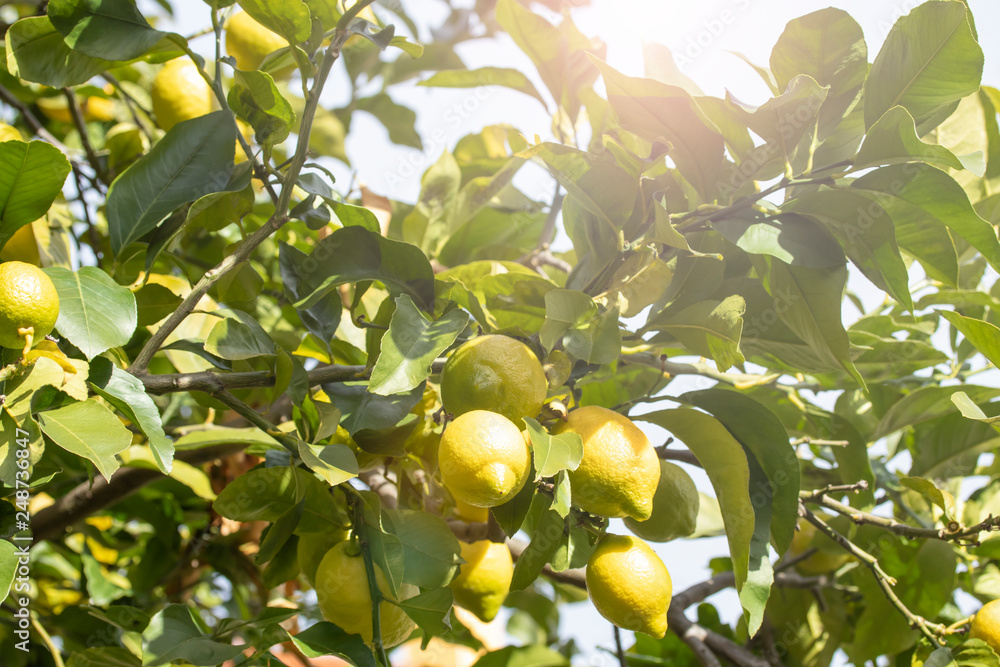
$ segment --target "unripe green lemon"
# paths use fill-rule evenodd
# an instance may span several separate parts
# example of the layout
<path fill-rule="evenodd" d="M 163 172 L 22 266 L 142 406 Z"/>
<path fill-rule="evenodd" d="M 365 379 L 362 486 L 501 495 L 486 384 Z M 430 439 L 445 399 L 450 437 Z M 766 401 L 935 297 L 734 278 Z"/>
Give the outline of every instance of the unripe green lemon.
<path fill-rule="evenodd" d="M 653 499 L 653 508 L 649 520 L 637 521 L 629 516 L 623 520 L 626 526 L 636 535 L 646 540 L 656 542 L 667 542 L 680 537 L 685 537 L 695 532 L 700 502 L 700 498 L 695 484 L 689 475 L 680 467 L 670 462 L 660 460 L 660 477 Z"/>
<path fill-rule="evenodd" d="M 667 629 L 667 613 L 672 594 L 672 584 L 669 573 L 662 561 L 645 542 L 636 537 L 607 534 L 601 540 L 588 562 L 586 570 L 586 581 L 589 595 L 594 606 L 603 617 L 621 628 L 645 633 L 657 638 L 663 638 Z"/>
<path fill-rule="evenodd" d="M 438 453 L 438 464 L 444 484 L 456 499 L 476 507 L 493 507 L 505 502 L 520 490 L 526 482 L 530 469 L 531 457 L 527 441 L 521 431 L 508 418 L 494 412 L 477 410 L 460 415 L 446 427 L 440 441 Z"/>
<path fill-rule="evenodd" d="M 509 592 L 513 574 L 513 562 L 508 548 L 504 544 L 482 540 L 471 543 L 460 542 L 461 556 L 466 562 L 460 566 L 460 573 L 450 582 L 457 603 L 472 612 L 482 621 L 489 622 L 495 618 Z"/>
<path fill-rule="evenodd" d="M 614 411 L 598 406 L 586 406 L 570 412 L 565 422 L 557 427 L 556 432 L 574 432 L 582 436 L 584 452 L 582 459 L 576 470 L 569 473 L 574 504 L 587 512 L 606 517 L 630 517 L 641 522 L 649 518 L 653 510 L 653 500 L 660 476 L 660 468 L 657 455 L 647 436 L 628 418 Z"/>
<path fill-rule="evenodd" d="M 358 634 L 370 645 L 373 639 L 372 616 L 372 601 L 364 559 L 359 553 L 350 553 L 358 547 L 347 540 L 331 548 L 320 563 L 315 576 L 315 587 L 321 612 L 326 619 L 350 634 Z M 403 610 L 386 600 L 403 601 L 419 594 L 417 587 L 406 583 L 401 584 L 399 599 L 393 597 L 381 569 L 375 565 L 375 578 L 378 589 L 386 599 L 379 604 L 380 629 L 383 645 L 388 648 L 396 646 L 406 640 L 416 626 Z"/>
<path fill-rule="evenodd" d="M 202 77 L 196 64 L 188 58 L 179 58 L 169 62 L 159 71 L 154 79 L 151 91 L 153 110 L 159 127 L 167 131 L 180 122 L 206 115 L 212 111 L 215 98 L 209 85 Z"/>
<path fill-rule="evenodd" d="M 487 410 L 501 414 L 523 429 L 521 418 L 538 416 L 545 399 L 548 385 L 541 363 L 531 349 L 519 341 L 503 335 L 484 335 L 466 342 L 453 353 L 444 366 L 441 379 L 441 399 L 446 411 L 457 416 L 473 410 Z"/>
<path fill-rule="evenodd" d="M 0 264 L 0 346 L 20 350 L 24 348 L 26 338 L 18 331 L 32 327 L 33 345 L 43 340 L 54 329 L 59 313 L 59 297 L 54 285 L 47 275 L 40 269 L 34 265 L 19 261 L 10 261 Z"/>
<path fill-rule="evenodd" d="M 993 600 L 984 605 L 975 615 L 970 624 L 970 638 L 982 640 L 991 646 L 996 652 L 1000 654 L 1000 600 Z"/>

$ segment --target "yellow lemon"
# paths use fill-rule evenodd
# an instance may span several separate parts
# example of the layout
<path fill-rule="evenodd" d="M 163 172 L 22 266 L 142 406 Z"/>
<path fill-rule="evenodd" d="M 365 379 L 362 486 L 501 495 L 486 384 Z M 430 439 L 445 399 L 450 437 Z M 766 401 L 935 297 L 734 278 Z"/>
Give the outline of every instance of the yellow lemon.
<path fill-rule="evenodd" d="M 178 123 L 208 114 L 213 110 L 215 98 L 210 86 L 202 77 L 196 64 L 188 58 L 181 58 L 170 61 L 157 73 L 152 85 L 152 104 L 157 123 L 162 129 L 169 130 Z"/>
<path fill-rule="evenodd" d="M 488 509 L 479 507 L 475 507 L 458 499 L 455 499 L 454 513 L 457 518 L 468 523 L 483 523 L 488 521 L 489 513 Z"/>
<path fill-rule="evenodd" d="M 557 432 L 576 432 L 583 440 L 584 453 L 578 468 L 569 473 L 574 504 L 587 512 L 606 517 L 629 517 L 642 522 L 652 516 L 653 500 L 660 476 L 660 465 L 654 449 L 646 435 L 628 418 L 614 411 L 598 406 L 586 406 L 570 412 L 566 421 L 557 427 Z"/>
<path fill-rule="evenodd" d="M 364 561 L 360 553 L 351 553 L 359 548 L 350 541 L 344 541 L 330 549 L 320 563 L 315 576 L 315 585 L 320 609 L 324 617 L 348 633 L 360 635 L 370 645 L 373 639 L 372 616 L 372 600 Z M 381 638 L 385 647 L 393 647 L 405 641 L 416 626 L 403 610 L 387 601 L 382 601 L 379 606 Z M 375 578 L 378 589 L 387 600 L 403 601 L 419 594 L 419 589 L 411 584 L 401 583 L 399 598 L 392 598 L 383 572 L 375 565 Z"/>
<path fill-rule="evenodd" d="M 475 410 L 488 410 L 502 414 L 523 429 L 521 417 L 537 417 L 547 394 L 547 381 L 541 364 L 535 354 L 524 344 L 510 337 L 499 335 L 487 335 L 478 337 L 461 345 L 450 357 L 442 370 L 441 395 L 445 410 L 456 416 Z"/>
<path fill-rule="evenodd" d="M 690 535 L 695 532 L 700 502 L 698 491 L 691 477 L 679 466 L 667 461 L 660 461 L 660 477 L 653 499 L 653 508 L 650 518 L 644 521 L 637 521 L 629 517 L 623 520 L 627 527 L 636 535 L 646 540 L 656 542 L 665 542 Z"/>
<path fill-rule="evenodd" d="M 586 571 L 586 582 L 590 598 L 598 612 L 608 620 L 621 628 L 645 633 L 657 638 L 663 638 L 667 628 L 667 611 L 671 600 L 672 585 L 669 573 L 662 561 L 645 542 L 636 537 L 607 534 L 603 537 L 588 561 Z"/>
<path fill-rule="evenodd" d="M 801 574 L 812 576 L 829 573 L 837 570 L 853 558 L 831 539 L 822 533 L 811 523 L 801 519 L 798 523 L 798 529 L 794 536 L 789 548 L 789 556 L 794 557 L 799 555 L 812 548 L 816 548 L 817 552 L 794 565 Z"/>
<path fill-rule="evenodd" d="M 993 600 L 982 607 L 974 616 L 970 624 L 970 638 L 982 640 L 991 646 L 996 652 L 1000 653 L 1000 600 Z"/>
<path fill-rule="evenodd" d="M 289 43 L 286 39 L 259 23 L 246 12 L 240 11 L 232 16 L 226 23 L 225 47 L 227 53 L 236 60 L 237 68 L 244 71 L 257 70 L 267 55 L 279 49 L 288 47 Z M 295 64 L 270 73 L 274 79 L 287 78 L 295 68 Z"/>
<path fill-rule="evenodd" d="M 300 535 L 297 544 L 297 557 L 301 571 L 311 585 L 315 585 L 316 573 L 322 560 L 332 547 L 344 541 L 348 538 L 347 530 L 335 530 L 328 533 L 311 533 Z"/>
<path fill-rule="evenodd" d="M 513 563 L 510 552 L 505 544 L 482 540 L 471 543 L 460 542 L 461 556 L 466 562 L 461 565 L 459 574 L 450 582 L 457 603 L 472 612 L 482 621 L 488 622 L 494 619 L 508 594 L 513 574 Z"/>
<path fill-rule="evenodd" d="M 84 120 L 88 122 L 92 121 L 105 122 L 114 119 L 115 104 L 113 100 L 98 96 L 77 98 Z M 35 102 L 45 116 L 53 120 L 68 124 L 73 122 L 67 99 L 62 95 L 40 98 Z"/>
<path fill-rule="evenodd" d="M 19 228 L 0 250 L 0 260 L 5 261 L 17 260 L 37 266 L 40 265 L 40 254 L 31 223 Z"/>
<path fill-rule="evenodd" d="M 440 440 L 438 461 L 443 481 L 455 499 L 476 507 L 492 507 L 504 503 L 522 488 L 529 474 L 531 459 L 527 441 L 521 431 L 508 419 L 502 415 L 484 410 L 476 410 L 461 415 L 447 426 Z"/>
<path fill-rule="evenodd" d="M 0 123 L 0 142 L 3 142 L 13 140 L 24 140 L 19 130 L 18 129 L 5 123 Z"/>
<path fill-rule="evenodd" d="M 47 275 L 40 269 L 34 265 L 18 261 L 11 261 L 0 264 L 0 346 L 15 349 L 24 349 L 25 337 L 19 330 L 32 328 L 33 344 L 40 342 L 54 329 L 59 313 L 59 297 L 54 285 Z"/>

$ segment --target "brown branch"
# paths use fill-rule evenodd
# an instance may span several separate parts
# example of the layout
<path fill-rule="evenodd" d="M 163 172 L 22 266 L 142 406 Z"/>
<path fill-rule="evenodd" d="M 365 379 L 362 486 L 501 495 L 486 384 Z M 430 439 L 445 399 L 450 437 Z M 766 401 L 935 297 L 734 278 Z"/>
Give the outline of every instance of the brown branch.
<path fill-rule="evenodd" d="M 35 134 L 47 142 L 53 145 L 68 156 L 70 153 L 69 149 L 60 141 L 52 135 L 34 115 L 27 106 L 5 87 L 0 86 L 0 100 L 17 109 L 19 113 Z"/>
<path fill-rule="evenodd" d="M 87 481 L 80 484 L 51 505 L 37 512 L 32 520 L 33 543 L 58 537 L 67 527 L 125 498 L 151 482 L 165 478 L 159 470 L 125 467 L 116 472 L 110 481 L 102 476 L 96 477 L 93 482 Z M 195 465 L 226 457 L 245 449 L 247 443 L 230 443 L 177 453 L 176 460 Z"/>
<path fill-rule="evenodd" d="M 78 101 L 71 88 L 66 87 L 61 90 L 67 101 L 68 107 L 73 123 L 78 133 L 87 159 L 97 178 L 102 182 L 107 184 L 109 179 L 107 174 L 101 165 L 100 161 L 90 141 L 85 120 Z"/>

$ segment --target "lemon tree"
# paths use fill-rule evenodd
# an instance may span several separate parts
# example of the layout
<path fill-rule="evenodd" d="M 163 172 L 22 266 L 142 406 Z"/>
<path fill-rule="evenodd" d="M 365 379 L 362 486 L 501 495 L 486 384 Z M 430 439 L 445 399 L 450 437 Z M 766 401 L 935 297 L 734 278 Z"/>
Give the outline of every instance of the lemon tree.
<path fill-rule="evenodd" d="M 643 64 L 626 59 L 598 2 L 395 3 L 383 2 L 53 0 L 5 5 L 0 110 L 0 652 L 6 665 L 261 665 L 333 659 L 369 667 L 462 660 L 482 667 L 571 664 L 996 666 L 998 440 L 1000 99 L 989 60 L 998 11 L 988 3 L 926 0 L 878 17 L 855 1 L 795 5 L 803 15 L 779 27 L 756 11 L 690 25 L 682 12 L 617 13 L 643 25 L 725 38 L 643 47 Z M 758 78 L 723 69 L 719 75 L 757 92 L 741 102 L 685 75 L 689 64 L 736 34 L 780 36 L 747 59 Z"/>

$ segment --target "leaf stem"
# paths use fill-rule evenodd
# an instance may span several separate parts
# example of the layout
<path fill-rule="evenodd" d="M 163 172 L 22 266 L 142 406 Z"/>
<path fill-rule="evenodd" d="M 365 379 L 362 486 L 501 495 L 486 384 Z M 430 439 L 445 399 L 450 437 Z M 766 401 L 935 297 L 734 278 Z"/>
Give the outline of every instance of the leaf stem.
<path fill-rule="evenodd" d="M 353 534 L 357 537 L 362 557 L 364 561 L 372 605 L 372 642 L 377 658 L 384 667 L 391 667 L 382 641 L 381 630 L 380 606 L 384 599 L 376 578 L 374 562 L 372 558 L 370 544 L 367 533 L 368 527 L 364 520 L 363 513 L 363 501 L 359 498 L 352 494 L 348 494 L 348 501 L 352 504 L 354 512 L 354 527 Z"/>

